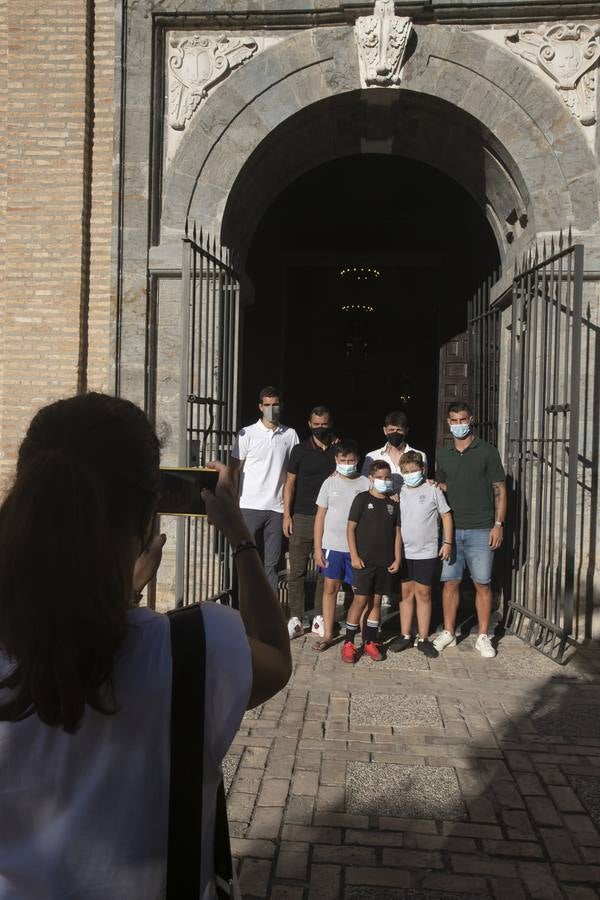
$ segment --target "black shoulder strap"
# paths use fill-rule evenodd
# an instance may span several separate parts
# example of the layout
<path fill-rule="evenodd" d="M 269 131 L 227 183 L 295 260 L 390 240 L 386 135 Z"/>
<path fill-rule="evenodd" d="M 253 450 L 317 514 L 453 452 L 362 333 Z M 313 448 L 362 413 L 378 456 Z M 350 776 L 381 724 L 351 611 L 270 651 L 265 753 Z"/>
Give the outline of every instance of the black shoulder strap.
<path fill-rule="evenodd" d="M 166 900 L 198 900 L 200 893 L 201 849 L 202 845 L 202 797 L 203 775 L 205 673 L 205 636 L 201 605 L 195 604 L 169 613 L 172 655 L 171 748 L 169 822 Z"/>

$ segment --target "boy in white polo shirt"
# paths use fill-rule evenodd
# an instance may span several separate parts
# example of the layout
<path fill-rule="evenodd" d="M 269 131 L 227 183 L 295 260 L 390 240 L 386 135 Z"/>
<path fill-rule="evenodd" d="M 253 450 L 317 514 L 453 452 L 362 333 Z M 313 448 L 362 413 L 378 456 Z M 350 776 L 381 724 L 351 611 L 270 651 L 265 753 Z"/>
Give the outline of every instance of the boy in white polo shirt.
<path fill-rule="evenodd" d="M 403 454 L 414 449 L 407 444 L 407 436 L 409 429 L 407 415 L 401 411 L 392 411 L 385 417 L 383 430 L 386 441 L 383 447 L 370 451 L 365 458 L 362 470 L 363 475 L 368 476 L 373 462 L 379 460 L 387 462 L 390 467 L 395 493 L 399 493 L 403 481 L 400 464 L 400 459 Z M 424 466 L 425 476 L 427 471 L 427 458 L 423 451 L 415 450 L 422 458 Z"/>
<path fill-rule="evenodd" d="M 299 441 L 296 431 L 280 423 L 281 400 L 279 390 L 273 386 L 267 386 L 260 391 L 258 407 L 262 417 L 255 423 L 241 429 L 236 437 L 232 451 L 231 468 L 239 477 L 240 508 L 244 519 L 256 541 L 262 536 L 265 570 L 270 583 L 277 593 L 278 579 L 278 565 L 282 548 L 283 493 L 289 457 L 292 449 Z"/>

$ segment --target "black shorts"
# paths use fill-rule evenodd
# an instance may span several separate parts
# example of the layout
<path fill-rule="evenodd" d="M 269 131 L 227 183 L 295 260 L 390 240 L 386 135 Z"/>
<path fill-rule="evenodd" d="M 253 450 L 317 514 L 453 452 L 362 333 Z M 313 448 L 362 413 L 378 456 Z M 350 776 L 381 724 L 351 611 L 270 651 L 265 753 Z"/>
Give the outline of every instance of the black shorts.
<path fill-rule="evenodd" d="M 426 586 L 432 586 L 433 582 L 438 578 L 441 570 L 441 563 L 439 557 L 435 557 L 430 559 L 403 559 L 400 575 L 402 581 L 414 581 Z"/>
<path fill-rule="evenodd" d="M 357 569 L 353 567 L 353 586 L 355 593 L 361 596 L 370 596 L 374 594 L 394 594 L 399 592 L 399 581 L 398 577 L 391 574 L 385 566 L 366 565 L 361 569 Z"/>

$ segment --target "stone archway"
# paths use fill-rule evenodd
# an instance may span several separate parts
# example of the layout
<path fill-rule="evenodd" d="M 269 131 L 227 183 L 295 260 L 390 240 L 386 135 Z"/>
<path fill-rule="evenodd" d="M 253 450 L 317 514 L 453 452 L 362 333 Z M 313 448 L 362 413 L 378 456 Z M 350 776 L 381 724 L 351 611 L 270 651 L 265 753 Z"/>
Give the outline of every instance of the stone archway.
<path fill-rule="evenodd" d="M 469 130 L 477 135 L 478 150 L 487 156 L 485 193 L 488 215 L 498 233 L 505 229 L 505 221 L 516 214 L 522 223 L 512 235 L 514 248 L 520 249 L 537 234 L 555 231 L 569 223 L 580 232 L 598 232 L 598 191 L 594 157 L 580 129 L 554 89 L 511 53 L 483 36 L 451 27 L 433 25 L 416 28 L 416 48 L 404 66 L 401 90 L 384 89 L 361 91 L 368 108 L 404 109 L 410 115 L 448 124 L 446 145 L 461 141 Z M 223 228 L 227 205 L 246 164 L 255 170 L 272 142 L 293 134 L 295 123 L 304 122 L 310 134 L 312 120 L 314 158 L 310 165 L 340 151 L 343 141 L 355 151 L 351 138 L 331 134 L 335 119 L 323 131 L 316 119 L 319 103 L 361 90 L 357 51 L 351 27 L 309 29 L 279 42 L 230 75 L 190 123 L 165 180 L 161 221 L 161 241 L 177 238 L 188 215 L 217 234 Z M 269 190 L 280 190 L 307 166 L 306 156 L 278 153 L 287 165 L 273 177 L 271 157 L 267 165 Z M 369 152 L 375 142 L 384 147 L 394 135 L 360 134 L 354 136 Z M 454 177 L 470 190 L 468 164 L 460 168 L 454 163 Z M 404 143 L 410 143 L 410 135 L 400 135 Z M 259 216 L 260 196 L 254 218 Z"/>

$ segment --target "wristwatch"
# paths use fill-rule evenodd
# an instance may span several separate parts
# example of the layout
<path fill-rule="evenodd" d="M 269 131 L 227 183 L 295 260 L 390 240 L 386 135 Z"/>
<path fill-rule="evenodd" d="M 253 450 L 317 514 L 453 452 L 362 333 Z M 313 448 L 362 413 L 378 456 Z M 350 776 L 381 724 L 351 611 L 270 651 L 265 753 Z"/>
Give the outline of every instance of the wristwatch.
<path fill-rule="evenodd" d="M 494 527 L 504 527 L 504 521 L 495 521 L 494 523 Z"/>

